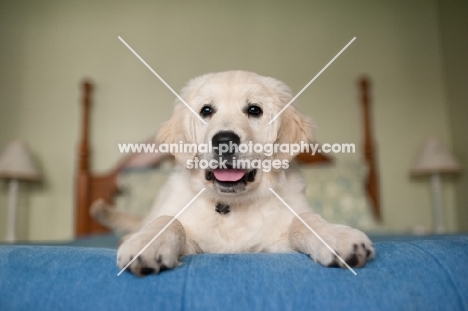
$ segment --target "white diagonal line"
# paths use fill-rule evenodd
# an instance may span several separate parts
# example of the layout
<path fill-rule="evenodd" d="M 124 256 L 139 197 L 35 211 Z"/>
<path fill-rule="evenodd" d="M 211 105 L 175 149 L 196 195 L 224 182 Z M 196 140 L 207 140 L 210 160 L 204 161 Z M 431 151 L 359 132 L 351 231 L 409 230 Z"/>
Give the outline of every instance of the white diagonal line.
<path fill-rule="evenodd" d="M 320 236 L 296 213 L 272 188 L 268 188 L 288 209 L 306 226 L 323 244 L 341 261 L 354 275 L 357 275 L 357 273 L 334 251 Z"/>
<path fill-rule="evenodd" d="M 135 56 L 153 73 L 170 91 L 188 108 L 200 121 L 206 125 L 207 123 L 194 111 L 192 107 L 190 107 L 182 97 L 176 92 L 173 89 L 169 84 L 167 84 L 165 80 L 156 72 L 142 59 L 138 53 L 134 51 L 132 47 L 125 42 L 126 41 L 119 36 L 118 37 L 118 38 Z"/>
<path fill-rule="evenodd" d="M 206 188 L 202 188 L 198 194 L 189 202 L 184 206 L 180 212 L 176 214 L 170 222 L 164 226 L 156 236 L 152 238 L 140 252 L 124 267 L 123 267 L 117 275 L 118 276 L 120 276 L 131 264 L 135 260 L 136 260 L 141 253 L 146 250 L 146 248 L 158 238 L 175 220 L 195 201 L 197 197 L 201 195 L 202 192 L 206 190 Z"/>
<path fill-rule="evenodd" d="M 310 80 L 308 84 L 302 88 L 302 89 L 296 96 L 292 98 L 286 106 L 272 119 L 270 121 L 268 124 L 270 124 L 280 116 L 284 111 L 286 109 L 290 106 L 295 99 L 300 96 L 302 92 L 306 90 L 320 75 L 322 72 L 326 70 L 333 61 L 335 61 L 338 56 L 341 55 L 356 38 L 355 36 L 335 57 L 318 73 L 317 73 L 315 77 Z"/>

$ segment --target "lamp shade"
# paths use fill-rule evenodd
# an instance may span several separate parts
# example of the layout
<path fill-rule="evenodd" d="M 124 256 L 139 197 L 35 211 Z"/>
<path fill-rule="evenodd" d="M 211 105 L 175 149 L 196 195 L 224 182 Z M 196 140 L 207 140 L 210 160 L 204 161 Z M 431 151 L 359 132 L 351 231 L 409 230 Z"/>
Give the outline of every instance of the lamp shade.
<path fill-rule="evenodd" d="M 426 140 L 420 149 L 410 170 L 410 173 L 415 176 L 424 175 L 435 173 L 455 173 L 460 171 L 461 167 L 444 143 L 438 139 L 434 138 Z"/>
<path fill-rule="evenodd" d="M 3 151 L 3 152 L 0 156 L 0 178 L 7 179 L 16 179 L 20 180 L 37 181 L 41 179 L 41 175 L 34 162 L 32 159 L 27 147 L 26 144 L 21 141 L 16 140 L 9 143 Z"/>

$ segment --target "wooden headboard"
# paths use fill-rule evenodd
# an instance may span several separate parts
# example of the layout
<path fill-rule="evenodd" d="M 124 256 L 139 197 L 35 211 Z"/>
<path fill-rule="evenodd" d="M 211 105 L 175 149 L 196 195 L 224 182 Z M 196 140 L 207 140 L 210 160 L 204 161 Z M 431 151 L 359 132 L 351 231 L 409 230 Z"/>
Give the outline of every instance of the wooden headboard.
<path fill-rule="evenodd" d="M 89 80 L 82 83 L 82 114 L 78 154 L 78 163 L 76 175 L 75 208 L 76 217 L 75 220 L 75 237 L 98 233 L 108 232 L 109 230 L 92 219 L 89 213 L 90 205 L 96 200 L 101 198 L 112 204 L 115 195 L 119 192 L 117 184 L 117 178 L 119 173 L 131 161 L 134 155 L 126 156 L 120 161 L 110 170 L 106 173 L 102 174 L 97 174 L 93 173 L 90 167 L 90 161 L 92 154 L 89 137 L 91 128 L 90 127 L 89 118 L 92 106 L 91 101 L 93 86 Z M 369 168 L 369 174 L 367 179 L 366 190 L 371 202 L 372 211 L 377 221 L 381 221 L 377 158 L 376 156 L 371 123 L 371 107 L 369 91 L 370 83 L 368 78 L 364 77 L 359 79 L 360 100 L 361 104 L 363 118 L 364 142 L 364 159 Z M 301 154 L 296 157 L 296 161 L 300 163 L 314 164 L 323 163 L 333 163 L 333 158 L 320 153 L 313 156 L 309 154 Z"/>
<path fill-rule="evenodd" d="M 371 112 L 370 87 L 370 80 L 366 77 L 361 77 L 359 81 L 363 118 L 364 140 L 364 159 L 369 169 L 366 186 L 367 193 L 371 203 L 373 214 L 380 223 L 382 220 L 380 205 L 379 178 L 378 177 L 378 167 L 376 149 L 372 132 Z"/>

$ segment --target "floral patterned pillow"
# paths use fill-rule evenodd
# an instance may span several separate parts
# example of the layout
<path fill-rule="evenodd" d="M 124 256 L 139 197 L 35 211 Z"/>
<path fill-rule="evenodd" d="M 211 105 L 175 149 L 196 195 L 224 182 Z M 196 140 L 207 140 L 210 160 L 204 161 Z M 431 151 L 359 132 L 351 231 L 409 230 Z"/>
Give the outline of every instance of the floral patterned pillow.
<path fill-rule="evenodd" d="M 339 164 L 330 166 L 318 167 L 302 167 L 300 170 L 307 184 L 306 195 L 311 208 L 329 222 L 347 225 L 367 231 L 377 231 L 379 227 L 372 214 L 369 200 L 365 192 L 365 182 L 367 174 L 367 166 L 361 163 L 353 163 L 351 164 Z"/>
<path fill-rule="evenodd" d="M 365 193 L 365 179 L 368 171 L 364 164 L 346 164 L 321 167 L 301 167 L 301 172 L 307 184 L 306 195 L 311 208 L 329 222 L 344 224 L 367 231 L 378 231 L 379 227 L 372 214 L 369 201 Z M 122 192 L 116 199 L 116 207 L 131 214 L 143 216 L 149 212 L 160 189 L 167 180 L 173 169 L 168 165 L 163 165 L 158 169 L 130 169 L 123 172 L 119 177 L 119 186 Z"/>

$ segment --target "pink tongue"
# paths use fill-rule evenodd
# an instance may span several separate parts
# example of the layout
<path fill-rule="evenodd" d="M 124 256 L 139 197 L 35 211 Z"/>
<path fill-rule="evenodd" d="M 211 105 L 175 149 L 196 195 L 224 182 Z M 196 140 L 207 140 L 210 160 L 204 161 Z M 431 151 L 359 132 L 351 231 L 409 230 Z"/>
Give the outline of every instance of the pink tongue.
<path fill-rule="evenodd" d="M 244 171 L 237 169 L 218 169 L 213 171 L 215 178 L 220 181 L 225 181 L 234 182 L 239 180 L 243 178 L 244 174 L 245 174 Z"/>

